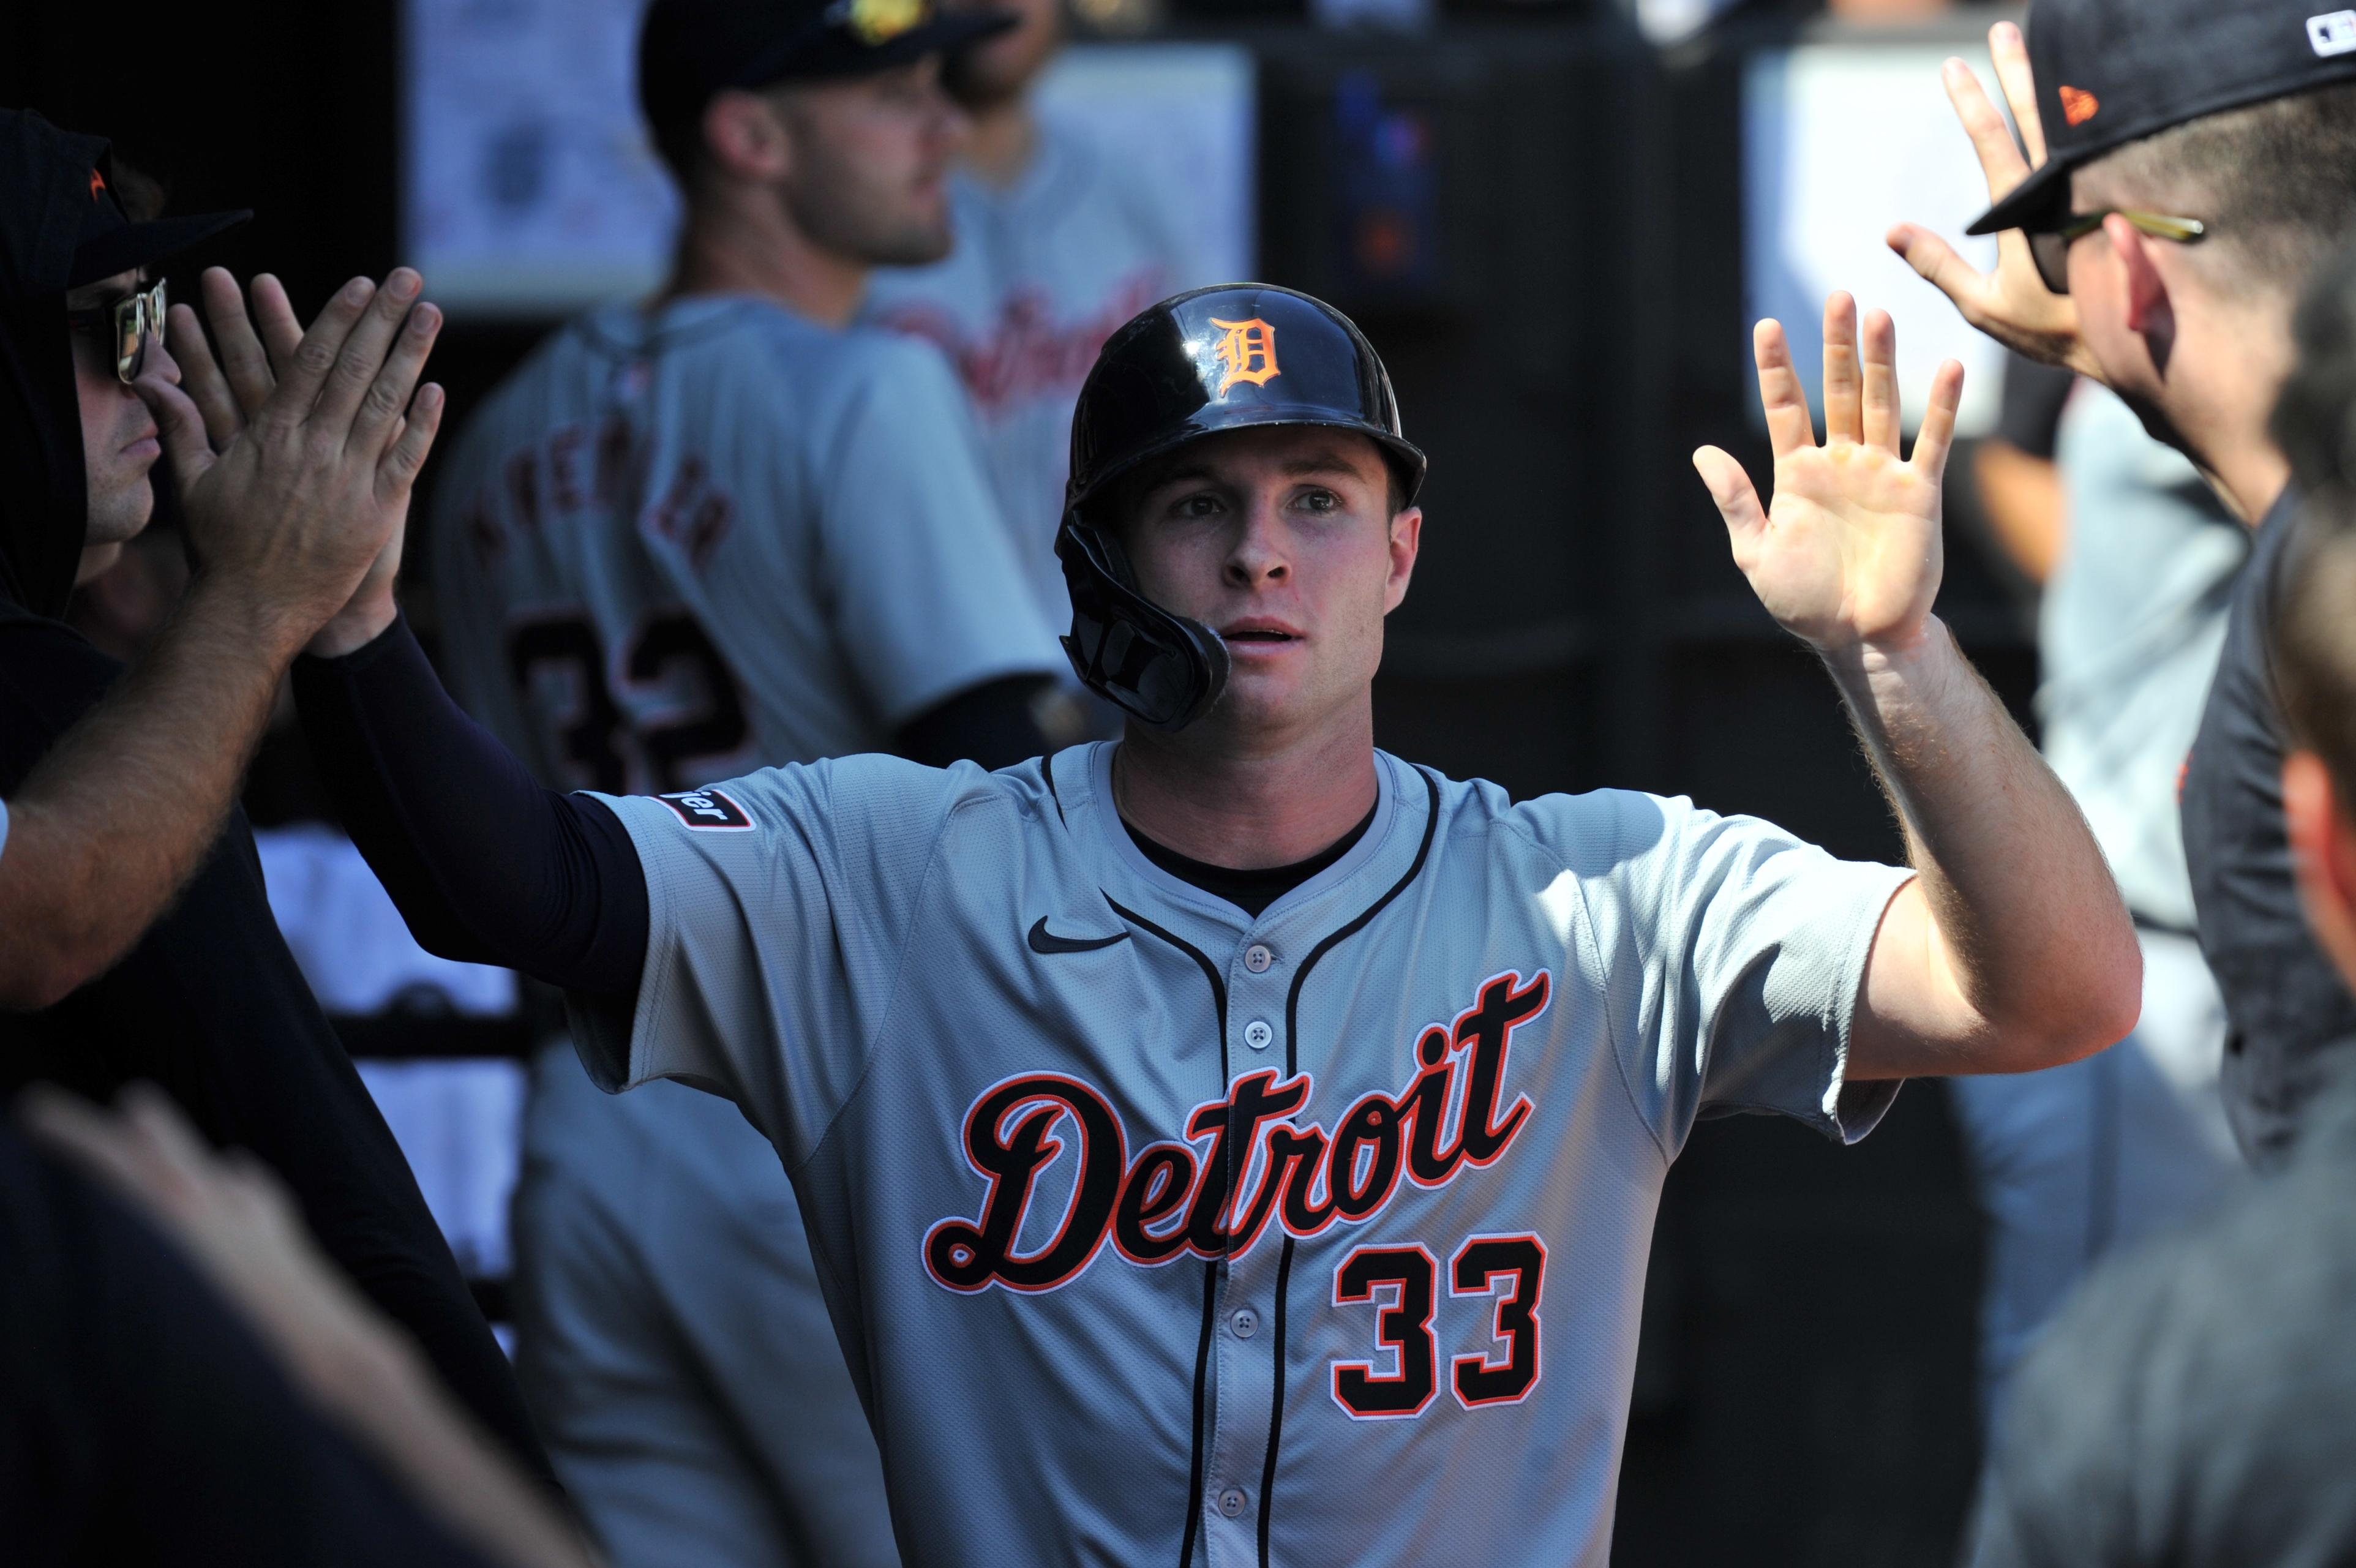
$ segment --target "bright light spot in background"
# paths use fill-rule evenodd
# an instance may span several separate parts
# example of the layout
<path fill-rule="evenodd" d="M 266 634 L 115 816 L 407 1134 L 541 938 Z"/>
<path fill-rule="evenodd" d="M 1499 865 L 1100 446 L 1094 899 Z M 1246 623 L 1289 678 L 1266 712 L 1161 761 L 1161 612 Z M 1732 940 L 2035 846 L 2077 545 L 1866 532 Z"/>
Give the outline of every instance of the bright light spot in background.
<path fill-rule="evenodd" d="M 564 313 L 612 295 L 647 292 L 665 270 L 677 220 L 677 197 L 640 124 L 635 100 L 634 43 L 643 0 L 407 0 L 403 226 L 404 257 L 426 274 L 434 299 L 455 313 L 538 315 Z"/>
<path fill-rule="evenodd" d="M 1746 324 L 1769 316 L 1784 323 L 1797 369 L 1821 430 L 1821 322 L 1825 295 L 1842 288 L 1857 296 L 1860 316 L 1879 306 L 1897 323 L 1900 383 L 1908 432 L 1918 424 L 1935 368 L 1944 359 L 1960 360 L 1967 371 L 1958 433 L 1979 435 L 1995 427 L 2004 353 L 1883 243 L 1888 228 L 1902 220 L 1931 227 L 1983 272 L 1996 263 L 1996 238 L 1965 239 L 1963 229 L 1988 206 L 1985 177 L 1941 86 L 1940 69 L 1954 48 L 1931 45 L 1828 44 L 1759 53 L 1746 64 L 1743 98 L 1745 293 Z M 1739 343 L 1745 385 L 1753 385 L 1747 331 Z M 1992 91 L 1993 71 L 1982 59 L 1975 66 Z M 1762 418 L 1754 397 L 1748 400 L 1755 423 Z"/>

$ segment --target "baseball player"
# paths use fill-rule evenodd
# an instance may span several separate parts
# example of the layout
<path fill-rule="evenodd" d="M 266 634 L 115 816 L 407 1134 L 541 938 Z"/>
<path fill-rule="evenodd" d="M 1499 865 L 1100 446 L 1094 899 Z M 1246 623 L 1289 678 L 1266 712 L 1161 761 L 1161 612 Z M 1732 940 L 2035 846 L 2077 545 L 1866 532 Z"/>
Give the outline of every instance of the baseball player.
<path fill-rule="evenodd" d="M 643 107 L 686 196 L 679 267 L 660 299 L 597 309 L 553 336 L 484 404 L 442 486 L 435 549 L 448 668 L 468 707 L 550 785 L 671 791 L 764 766 L 885 750 L 941 766 L 968 757 L 998 767 L 1049 749 L 1033 708 L 1064 662 L 999 521 L 963 397 L 935 348 L 848 321 L 871 266 L 938 256 L 949 242 L 942 178 L 961 118 L 937 81 L 944 52 L 1006 25 L 994 15 L 930 16 L 920 6 L 661 0 L 648 10 L 639 48 Z M 677 1085 L 626 1101 L 597 1094 L 560 1044 L 533 1079 L 516 1216 L 518 1368 L 563 1476 L 620 1567 L 894 1563 L 880 1463 L 830 1328 L 794 1196 L 768 1144 L 727 1103 Z"/>
<path fill-rule="evenodd" d="M 948 186 L 956 245 L 946 258 L 919 268 L 881 268 L 871 282 L 866 315 L 881 325 L 938 343 L 956 369 L 974 408 L 997 498 L 1044 617 L 1059 624 L 1068 607 L 1053 545 L 1062 515 L 1073 402 L 1104 340 L 1140 310 L 1179 289 L 1209 281 L 1145 190 L 1083 127 L 1037 115 L 1031 91 L 1059 51 L 1065 29 L 1062 0 L 958 0 L 961 6 L 1001 11 L 1020 18 L 1012 27 L 955 56 L 944 81 L 972 117 L 973 129 Z"/>
<path fill-rule="evenodd" d="M 991 772 L 853 757 L 649 798 L 541 792 L 442 697 L 388 595 L 358 599 L 297 682 L 337 789 L 428 940 L 570 986 L 583 1063 L 610 1089 L 672 1077 L 725 1093 L 772 1139 L 792 1174 L 833 1321 L 880 1444 L 900 1552 L 914 1563 L 1605 1563 L 1652 1218 L 1668 1165 L 1699 1113 L 1772 1110 L 1847 1141 L 1871 1128 L 1907 1074 L 2029 1069 L 2095 1050 L 2133 1024 L 2140 973 L 2131 924 L 2078 812 L 1938 622 L 1940 489 L 1962 371 L 1943 368 L 1911 462 L 1899 456 L 1893 328 L 1837 295 L 1826 311 L 1826 444 L 1818 446 L 1780 327 L 1762 324 L 1757 359 L 1777 466 L 1772 513 L 1726 453 L 1696 456 L 1765 607 L 1823 654 L 1906 826 L 1913 869 L 1842 863 L 1765 823 L 1626 791 L 1515 801 L 1375 749 L 1369 685 L 1419 544 L 1424 456 L 1406 440 L 1384 368 L 1348 320 L 1303 295 L 1242 284 L 1162 301 L 1110 339 L 1079 399 L 1064 532 L 1075 668 L 1130 716 L 1125 736 Z"/>

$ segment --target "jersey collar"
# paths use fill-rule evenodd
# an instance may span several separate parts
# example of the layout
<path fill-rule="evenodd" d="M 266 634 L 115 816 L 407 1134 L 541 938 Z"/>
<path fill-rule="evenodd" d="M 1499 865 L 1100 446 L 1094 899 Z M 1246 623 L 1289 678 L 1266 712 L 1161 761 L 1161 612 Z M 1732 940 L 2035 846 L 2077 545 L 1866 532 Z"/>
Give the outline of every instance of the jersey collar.
<path fill-rule="evenodd" d="M 1077 775 L 1080 786 L 1070 803 L 1070 822 L 1087 843 L 1093 862 L 1107 871 L 1106 891 L 1123 904 L 1141 900 L 1166 912 L 1183 912 L 1230 934 L 1273 929 L 1305 913 L 1322 920 L 1328 901 L 1348 902 L 1361 882 L 1387 886 L 1402 874 L 1420 842 L 1427 792 L 1411 768 L 1378 749 L 1376 753 L 1377 796 L 1374 819 L 1357 843 L 1333 865 L 1277 899 L 1255 920 L 1243 909 L 1176 877 L 1147 859 L 1119 818 L 1111 786 L 1111 764 L 1118 743 L 1103 742 L 1086 747 L 1082 756 L 1065 753 L 1057 781 Z"/>

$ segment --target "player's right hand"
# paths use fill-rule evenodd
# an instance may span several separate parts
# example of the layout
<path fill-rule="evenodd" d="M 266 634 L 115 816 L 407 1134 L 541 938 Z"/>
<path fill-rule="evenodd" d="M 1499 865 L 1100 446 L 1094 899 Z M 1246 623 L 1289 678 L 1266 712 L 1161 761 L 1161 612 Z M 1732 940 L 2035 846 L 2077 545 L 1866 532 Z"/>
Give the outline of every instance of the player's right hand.
<path fill-rule="evenodd" d="M 415 480 L 430 451 L 444 405 L 441 388 L 417 382 L 442 321 L 438 308 L 420 301 L 422 281 L 415 272 L 398 268 L 380 288 L 363 277 L 344 285 L 305 332 L 278 281 L 265 274 L 252 281 L 252 317 L 231 274 L 215 267 L 201 280 L 206 309 L 220 353 L 217 361 L 194 309 L 175 306 L 169 320 L 169 349 L 137 385 L 155 413 L 176 472 L 199 574 L 254 597 L 273 630 L 297 647 L 337 614 L 402 531 Z"/>
<path fill-rule="evenodd" d="M 1876 311 L 1864 323 L 1861 353 L 1856 306 L 1850 295 L 1837 292 L 1827 299 L 1824 329 L 1825 441 L 1816 442 L 1807 402 L 1780 323 L 1761 321 L 1753 338 L 1760 392 L 1775 461 L 1772 503 L 1764 508 L 1740 463 L 1718 446 L 1703 446 L 1693 458 L 1726 523 L 1735 561 L 1777 623 L 1845 667 L 1857 654 L 1905 658 L 1922 648 L 1944 570 L 1942 489 L 1963 381 L 1963 367 L 1950 360 L 1938 368 L 1911 459 L 1901 457 L 1895 328 L 1886 313 Z"/>
<path fill-rule="evenodd" d="M 2051 293 L 2038 274 L 2025 234 L 2014 229 L 1998 235 L 1998 264 L 1992 273 L 1981 274 L 1942 237 L 1915 223 L 1901 223 L 1890 230 L 1885 242 L 1924 278 L 1946 295 L 1969 323 L 2026 358 L 2064 366 L 2101 381 L 2102 369 L 2081 336 L 2078 314 L 2071 297 Z M 1945 60 L 1942 79 L 1950 101 L 1979 158 L 1991 202 L 2002 199 L 2045 161 L 2046 151 L 2025 41 L 2017 25 L 2003 21 L 1990 29 L 1989 47 L 1998 81 L 2028 150 L 2027 158 L 1968 66 L 1960 58 Z"/>

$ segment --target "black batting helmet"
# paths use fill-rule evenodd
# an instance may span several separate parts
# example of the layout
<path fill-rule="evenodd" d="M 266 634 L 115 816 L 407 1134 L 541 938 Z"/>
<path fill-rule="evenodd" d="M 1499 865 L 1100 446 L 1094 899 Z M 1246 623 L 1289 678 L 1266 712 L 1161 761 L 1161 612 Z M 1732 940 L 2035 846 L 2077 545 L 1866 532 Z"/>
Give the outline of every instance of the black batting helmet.
<path fill-rule="evenodd" d="M 1073 602 L 1073 629 L 1062 641 L 1082 682 L 1146 725 L 1180 729 L 1206 711 L 1223 689 L 1230 665 L 1225 643 L 1212 628 L 1154 605 L 1141 593 L 1121 547 L 1093 507 L 1111 482 L 1147 461 L 1210 434 L 1258 426 L 1317 426 L 1352 431 L 1374 439 L 1398 474 L 1408 501 L 1419 490 L 1427 466 L 1424 453 L 1405 439 L 1389 377 L 1365 337 L 1341 312 L 1304 294 L 1260 284 L 1236 284 L 1190 292 L 1161 302 L 1132 319 L 1108 339 L 1077 396 L 1064 521 L 1055 545 Z"/>

